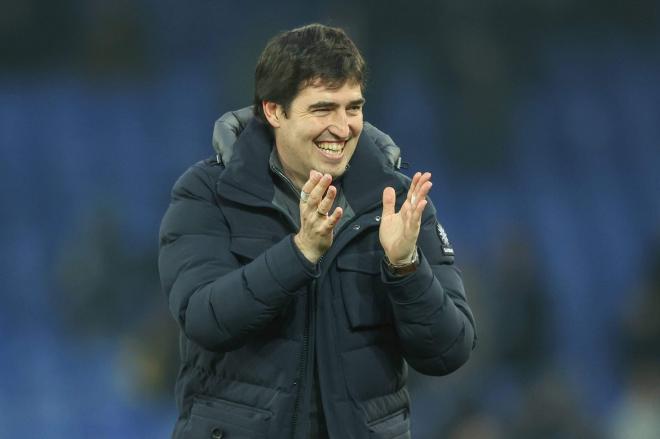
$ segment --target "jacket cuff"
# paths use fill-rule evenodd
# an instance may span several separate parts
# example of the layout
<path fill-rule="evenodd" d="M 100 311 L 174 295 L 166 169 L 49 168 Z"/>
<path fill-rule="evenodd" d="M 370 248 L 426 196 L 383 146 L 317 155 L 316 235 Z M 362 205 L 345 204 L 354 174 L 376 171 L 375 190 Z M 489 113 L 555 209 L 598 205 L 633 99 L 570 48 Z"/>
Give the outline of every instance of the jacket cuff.
<path fill-rule="evenodd" d="M 295 243 L 294 239 L 294 235 L 290 235 L 290 241 L 294 250 L 305 270 L 311 277 L 317 278 L 320 274 L 320 264 L 318 263 L 315 264 L 308 260 L 300 250 Z"/>
<path fill-rule="evenodd" d="M 279 285 L 289 293 L 293 293 L 309 281 L 319 277 L 320 273 L 320 268 L 317 264 L 313 264 L 305 258 L 299 251 L 293 242 L 292 234 L 288 238 L 284 239 L 265 252 L 265 259 L 271 275 Z"/>
<path fill-rule="evenodd" d="M 434 278 L 434 274 L 426 258 L 423 254 L 422 250 L 418 247 L 419 257 L 419 264 L 415 272 L 401 277 L 396 277 L 388 273 L 384 260 L 381 264 L 381 280 L 389 292 L 390 297 L 392 301 L 398 304 L 405 304 L 415 302 L 432 285 Z"/>

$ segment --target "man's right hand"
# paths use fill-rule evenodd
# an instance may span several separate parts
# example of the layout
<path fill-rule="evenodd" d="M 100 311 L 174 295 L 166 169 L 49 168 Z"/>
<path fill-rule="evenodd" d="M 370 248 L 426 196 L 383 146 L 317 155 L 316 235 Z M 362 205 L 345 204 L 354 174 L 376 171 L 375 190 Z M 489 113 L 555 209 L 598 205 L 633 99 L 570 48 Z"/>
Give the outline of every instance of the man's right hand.
<path fill-rule="evenodd" d="M 303 184 L 300 205 L 300 230 L 294 237 L 295 244 L 307 259 L 313 263 L 317 263 L 321 257 L 332 245 L 334 228 L 339 221 L 343 213 L 340 207 L 335 208 L 331 215 L 328 214 L 336 197 L 337 189 L 331 185 L 332 179 L 331 175 L 311 170 L 309 179 Z"/>

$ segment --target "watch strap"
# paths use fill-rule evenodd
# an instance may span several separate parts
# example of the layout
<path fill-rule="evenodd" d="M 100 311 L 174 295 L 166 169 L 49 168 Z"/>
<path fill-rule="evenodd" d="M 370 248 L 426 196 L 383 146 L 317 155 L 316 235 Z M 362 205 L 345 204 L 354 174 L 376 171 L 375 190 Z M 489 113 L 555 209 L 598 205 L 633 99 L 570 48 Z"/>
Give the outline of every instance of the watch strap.
<path fill-rule="evenodd" d="M 392 264 L 389 260 L 385 254 L 384 259 L 387 269 L 391 275 L 399 277 L 412 273 L 416 271 L 419 264 L 419 258 L 418 251 L 416 248 L 411 262 L 402 264 Z"/>

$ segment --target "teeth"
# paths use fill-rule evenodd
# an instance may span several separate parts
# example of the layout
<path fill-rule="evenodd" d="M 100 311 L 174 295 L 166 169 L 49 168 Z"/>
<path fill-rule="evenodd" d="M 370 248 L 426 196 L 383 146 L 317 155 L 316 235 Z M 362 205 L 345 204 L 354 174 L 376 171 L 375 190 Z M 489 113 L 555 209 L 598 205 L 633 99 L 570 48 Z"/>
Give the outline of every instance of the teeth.
<path fill-rule="evenodd" d="M 344 144 L 342 143 L 318 143 L 317 147 L 323 150 L 332 152 L 336 152 L 338 153 L 342 151 L 343 149 Z"/>

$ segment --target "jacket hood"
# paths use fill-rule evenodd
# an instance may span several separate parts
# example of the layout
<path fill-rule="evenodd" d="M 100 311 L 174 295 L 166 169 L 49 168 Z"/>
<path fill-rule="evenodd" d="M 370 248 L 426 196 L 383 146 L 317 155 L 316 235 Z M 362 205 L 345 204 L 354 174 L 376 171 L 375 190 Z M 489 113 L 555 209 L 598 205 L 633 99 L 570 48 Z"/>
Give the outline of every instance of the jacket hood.
<path fill-rule="evenodd" d="M 234 152 L 236 141 L 250 121 L 254 118 L 253 110 L 251 106 L 234 111 L 231 111 L 224 114 L 215 122 L 214 127 L 212 141 L 213 147 L 218 159 L 224 163 L 229 163 Z M 378 148 L 385 157 L 390 166 L 397 169 L 401 167 L 400 149 L 394 142 L 391 137 L 365 121 L 362 134 L 368 136 Z"/>
<path fill-rule="evenodd" d="M 231 160 L 225 163 L 226 155 L 217 154 L 217 158 L 224 166 L 224 170 L 218 180 L 216 188 L 219 195 L 236 202 L 256 206 L 271 205 L 274 191 L 268 158 L 271 154 L 273 142 L 271 132 L 261 120 L 252 118 L 244 128 L 231 150 Z M 382 188 L 390 186 L 398 193 L 406 190 L 406 177 L 398 172 L 376 143 L 368 136 L 360 136 L 357 146 L 346 171 L 342 177 L 342 189 L 349 203 L 357 214 L 368 208 L 381 202 Z M 369 188 L 379 188 L 373 191 Z"/>

